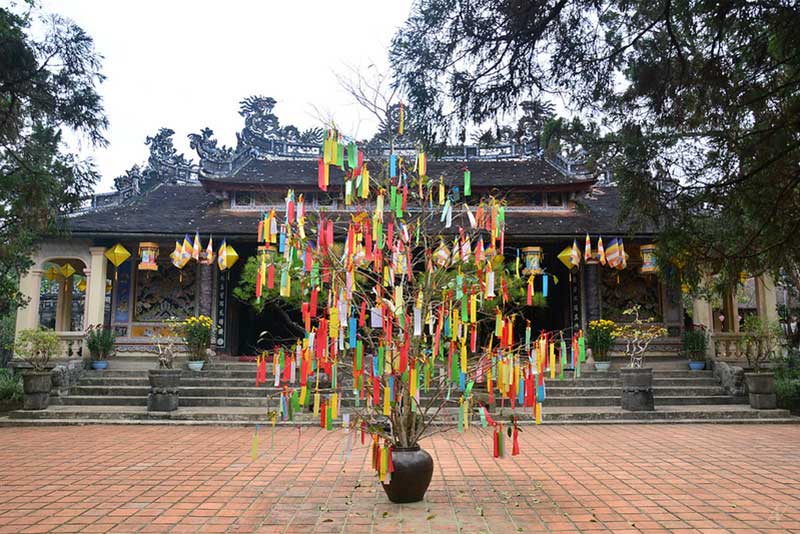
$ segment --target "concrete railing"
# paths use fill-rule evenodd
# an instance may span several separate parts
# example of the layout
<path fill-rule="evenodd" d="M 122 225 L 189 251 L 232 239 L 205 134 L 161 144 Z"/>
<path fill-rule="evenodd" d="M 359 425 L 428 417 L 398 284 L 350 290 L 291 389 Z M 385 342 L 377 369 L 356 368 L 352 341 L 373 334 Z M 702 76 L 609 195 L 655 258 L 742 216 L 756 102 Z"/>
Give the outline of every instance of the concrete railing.
<path fill-rule="evenodd" d="M 58 335 L 61 345 L 61 349 L 59 352 L 58 358 L 65 358 L 67 359 L 80 358 L 88 354 L 85 344 L 85 332 L 61 331 L 57 331 L 56 334 Z"/>
<path fill-rule="evenodd" d="M 734 332 L 716 332 L 711 334 L 711 346 L 714 359 L 721 361 L 732 362 L 747 362 L 747 352 L 754 350 L 749 344 L 745 346 L 742 342 L 742 334 Z"/>

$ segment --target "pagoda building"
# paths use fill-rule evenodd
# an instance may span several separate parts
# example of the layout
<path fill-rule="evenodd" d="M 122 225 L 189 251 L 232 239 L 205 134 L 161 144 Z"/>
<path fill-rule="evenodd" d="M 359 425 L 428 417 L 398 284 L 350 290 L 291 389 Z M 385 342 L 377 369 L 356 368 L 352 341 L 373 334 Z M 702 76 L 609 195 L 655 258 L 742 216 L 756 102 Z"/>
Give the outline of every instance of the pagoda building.
<path fill-rule="evenodd" d="M 344 174 L 333 168 L 327 192 L 317 186 L 317 172 L 324 132 L 318 128 L 303 132 L 292 126 L 282 126 L 273 111 L 275 100 L 253 96 L 242 103 L 240 112 L 246 122 L 234 147 L 219 146 L 210 128 L 188 137 L 200 160 L 195 162 L 176 152 L 172 130 L 162 129 L 147 141 L 151 154 L 145 166 L 136 166 L 115 181 L 115 192 L 95 195 L 89 208 L 69 218 L 70 235 L 43 241 L 33 255 L 34 267 L 21 281 L 21 289 L 31 300 L 18 314 L 17 329 L 34 327 L 47 317 L 73 353 L 80 352 L 84 328 L 97 324 L 111 325 L 117 334 L 117 354 L 140 357 L 154 354 L 156 339 L 169 335 L 168 319 L 204 314 L 214 321 L 214 345 L 218 354 L 235 356 L 255 354 L 264 342 L 263 331 L 274 341 L 292 336 L 293 310 L 271 306 L 259 315 L 234 296 L 247 258 L 257 254 L 257 226 L 264 213 L 274 209 L 282 217 L 287 189 L 303 194 L 307 211 L 324 210 L 333 217 L 349 218 L 350 207 L 344 203 Z M 652 247 L 657 229 L 621 218 L 621 195 L 612 181 L 558 155 L 546 155 L 532 139 L 524 137 L 487 144 L 445 147 L 429 155 L 427 174 L 432 180 L 442 180 L 454 201 L 463 203 L 463 174 L 468 169 L 471 177 L 470 206 L 491 196 L 502 200 L 506 205 L 504 257 L 512 262 L 519 253 L 522 263 L 537 270 L 537 292 L 543 292 L 544 275 L 548 276 L 546 303 L 531 310 L 529 317 L 535 330 L 585 329 L 589 321 L 598 318 L 623 319 L 622 310 L 636 303 L 677 337 L 683 327 L 684 317 L 680 288 L 669 287 L 656 276 Z M 240 257 L 229 269 L 220 270 L 215 262 L 191 261 L 179 270 L 170 260 L 170 252 L 188 235 L 191 241 L 198 232 L 204 249 L 211 238 L 215 252 L 223 241 Z M 413 160 L 418 146 L 410 139 L 388 140 L 379 134 L 362 148 L 369 165 L 381 166 L 390 153 Z M 601 236 L 606 246 L 618 239 L 625 258 L 624 269 L 601 264 L 596 247 Z M 558 256 L 575 243 L 580 251 L 580 266 L 570 269 Z M 455 234 L 470 223 L 460 211 L 449 228 L 432 228 L 436 233 Z M 107 251 L 118 244 L 131 255 L 115 266 L 108 258 Z M 586 234 L 592 244 L 589 259 L 584 258 Z M 49 312 L 42 313 L 47 294 Z"/>

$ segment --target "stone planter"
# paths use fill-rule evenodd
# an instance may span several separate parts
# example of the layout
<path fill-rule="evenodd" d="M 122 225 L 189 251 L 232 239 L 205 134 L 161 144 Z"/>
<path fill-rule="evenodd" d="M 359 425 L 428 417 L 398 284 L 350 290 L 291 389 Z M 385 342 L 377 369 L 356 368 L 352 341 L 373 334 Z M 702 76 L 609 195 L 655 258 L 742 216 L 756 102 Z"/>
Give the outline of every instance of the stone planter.
<path fill-rule="evenodd" d="M 148 371 L 148 376 L 151 388 L 148 398 L 148 411 L 173 411 L 177 409 L 179 405 L 179 394 L 181 375 L 181 369 L 152 369 Z"/>
<path fill-rule="evenodd" d="M 654 402 L 652 386 L 653 377 L 651 368 L 621 368 L 620 373 L 622 384 L 622 390 L 621 405 L 622 409 L 630 411 L 654 411 Z"/>
<path fill-rule="evenodd" d="M 48 370 L 47 372 L 27 372 L 23 374 L 23 386 L 24 394 L 23 409 L 28 410 L 39 410 L 46 409 L 49 404 L 49 398 L 52 385 L 51 374 Z"/>
<path fill-rule="evenodd" d="M 745 378 L 748 390 L 750 406 L 755 409 L 774 409 L 778 406 L 775 391 L 774 373 L 745 373 Z"/>
<path fill-rule="evenodd" d="M 382 484 L 384 490 L 391 502 L 398 503 L 409 503 L 422 501 L 432 478 L 433 470 L 433 458 L 418 446 L 392 449 L 392 460 L 394 468 L 389 484 Z"/>

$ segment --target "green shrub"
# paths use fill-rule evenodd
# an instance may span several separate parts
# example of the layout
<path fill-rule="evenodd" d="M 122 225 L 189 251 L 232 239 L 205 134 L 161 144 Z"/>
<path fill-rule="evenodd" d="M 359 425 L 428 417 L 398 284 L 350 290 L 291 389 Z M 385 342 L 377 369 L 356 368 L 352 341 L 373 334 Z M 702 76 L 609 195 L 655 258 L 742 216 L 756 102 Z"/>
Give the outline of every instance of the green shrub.
<path fill-rule="evenodd" d="M 686 355 L 695 360 L 704 360 L 706 355 L 707 343 L 707 335 L 704 329 L 700 328 L 691 328 L 693 329 L 688 329 L 683 333 L 682 340 L 683 351 L 684 351 Z"/>
<path fill-rule="evenodd" d="M 7 369 L 0 369 L 0 401 L 21 401 L 23 397 L 23 385 L 20 377 L 13 374 Z"/>
<path fill-rule="evenodd" d="M 114 349 L 116 338 L 114 331 L 109 328 L 105 328 L 101 325 L 89 327 L 86 339 L 86 343 L 92 360 L 97 361 L 105 360 L 110 356 Z"/>
<path fill-rule="evenodd" d="M 778 399 L 779 405 L 795 412 L 800 412 L 800 352 L 793 350 L 788 353 L 788 355 L 773 359 L 773 371 L 775 375 L 775 388 Z"/>
<path fill-rule="evenodd" d="M 15 357 L 23 360 L 29 363 L 32 367 L 34 372 L 42 372 L 46 370 L 49 364 L 51 358 L 55 357 L 61 349 L 59 337 L 55 332 L 40 327 L 37 329 L 23 330 L 18 333 L 15 343 L 14 348 Z"/>

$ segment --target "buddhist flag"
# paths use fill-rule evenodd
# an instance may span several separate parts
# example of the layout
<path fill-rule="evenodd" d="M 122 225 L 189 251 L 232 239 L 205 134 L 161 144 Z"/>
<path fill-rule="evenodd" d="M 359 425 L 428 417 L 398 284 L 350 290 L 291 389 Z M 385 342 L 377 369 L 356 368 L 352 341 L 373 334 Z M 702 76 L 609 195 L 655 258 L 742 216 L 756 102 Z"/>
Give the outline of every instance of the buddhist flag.
<path fill-rule="evenodd" d="M 227 267 L 227 246 L 226 241 L 224 238 L 219 249 L 217 261 L 219 269 L 223 272 Z"/>
<path fill-rule="evenodd" d="M 213 242 L 213 237 L 211 236 L 210 235 L 208 244 L 206 248 L 206 258 L 205 260 L 208 265 L 213 264 L 214 259 Z"/>
<path fill-rule="evenodd" d="M 622 239 L 619 240 L 619 252 L 618 269 L 625 269 L 627 266 L 626 256 L 624 247 L 624 243 Z"/>
<path fill-rule="evenodd" d="M 198 262 L 200 258 L 201 248 L 201 244 L 199 234 L 197 231 L 193 241 L 192 252 L 192 258 Z"/>
<path fill-rule="evenodd" d="M 588 233 L 587 233 L 585 238 L 584 259 L 584 260 L 588 262 L 592 259 L 591 244 L 590 237 Z"/>
<path fill-rule="evenodd" d="M 580 266 L 580 252 L 576 240 L 573 240 L 573 243 L 570 256 L 570 261 L 573 266 Z"/>
<path fill-rule="evenodd" d="M 611 240 L 611 241 L 607 251 L 606 252 L 606 259 L 607 263 L 610 267 L 615 268 L 619 261 L 619 240 L 615 238 Z"/>
<path fill-rule="evenodd" d="M 181 260 L 185 262 L 189 260 L 192 256 L 192 245 L 190 240 L 188 234 L 185 234 L 182 247 L 181 256 Z"/>
<path fill-rule="evenodd" d="M 598 237 L 598 243 L 597 247 L 599 260 L 602 265 L 606 265 L 606 257 L 603 242 L 602 237 Z"/>

